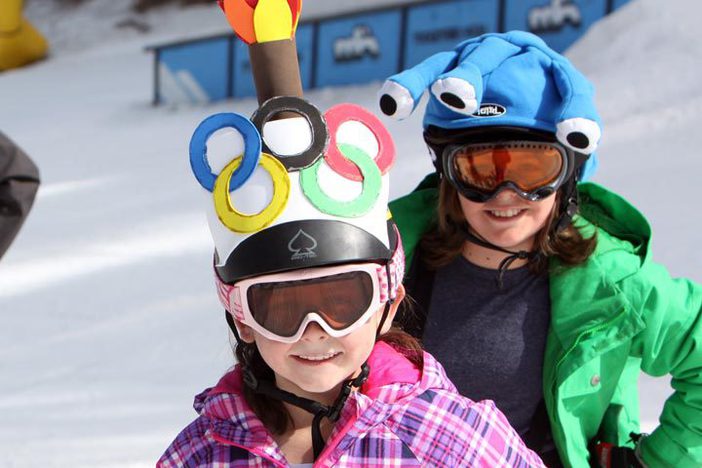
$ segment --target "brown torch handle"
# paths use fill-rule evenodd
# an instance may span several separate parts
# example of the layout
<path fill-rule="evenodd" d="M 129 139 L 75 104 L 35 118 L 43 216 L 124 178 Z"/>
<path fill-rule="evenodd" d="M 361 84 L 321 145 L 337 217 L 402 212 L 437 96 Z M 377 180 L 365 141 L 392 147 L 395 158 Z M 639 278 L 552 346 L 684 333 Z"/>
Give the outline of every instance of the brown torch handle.
<path fill-rule="evenodd" d="M 295 39 L 249 44 L 249 53 L 253 76 L 258 98 L 259 106 L 272 97 L 285 96 L 303 97 L 303 93 Z"/>

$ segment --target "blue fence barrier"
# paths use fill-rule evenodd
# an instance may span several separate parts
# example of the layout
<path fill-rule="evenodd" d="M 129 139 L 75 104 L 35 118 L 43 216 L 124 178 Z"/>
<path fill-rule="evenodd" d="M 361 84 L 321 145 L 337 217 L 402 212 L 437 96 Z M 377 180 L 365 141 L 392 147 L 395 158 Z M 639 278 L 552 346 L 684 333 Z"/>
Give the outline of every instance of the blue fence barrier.
<path fill-rule="evenodd" d="M 406 67 L 415 65 L 434 53 L 445 50 L 449 50 L 462 40 L 485 33 L 499 30 L 499 2 L 492 0 L 456 0 L 447 2 L 419 5 L 408 9 L 407 14 L 406 33 L 404 37 L 404 60 L 401 66 Z"/>
<path fill-rule="evenodd" d="M 382 79 L 394 73 L 397 68 L 401 51 L 401 38 L 398 33 L 401 29 L 403 13 L 399 10 L 392 10 L 321 22 L 318 26 L 319 30 L 317 46 L 316 86 L 322 86 L 352 84 Z"/>
<path fill-rule="evenodd" d="M 421 2 L 361 12 L 300 23 L 296 36 L 303 88 L 364 83 L 385 78 L 437 52 L 450 49 L 462 40 L 485 33 L 521 29 L 540 35 L 551 47 L 560 52 L 577 40 L 594 22 L 630 1 L 628 0 L 443 0 Z M 173 102 L 207 102 L 230 98 L 252 97 L 256 95 L 250 68 L 247 46 L 230 33 L 216 36 L 149 47 L 154 53 L 154 104 Z"/>
<path fill-rule="evenodd" d="M 505 11 L 504 30 L 512 30 L 516 29 L 530 31 L 540 36 L 554 49 L 560 52 L 564 50 L 574 42 L 595 22 L 606 14 L 607 0 L 550 0 L 546 2 L 542 0 L 507 0 Z"/>

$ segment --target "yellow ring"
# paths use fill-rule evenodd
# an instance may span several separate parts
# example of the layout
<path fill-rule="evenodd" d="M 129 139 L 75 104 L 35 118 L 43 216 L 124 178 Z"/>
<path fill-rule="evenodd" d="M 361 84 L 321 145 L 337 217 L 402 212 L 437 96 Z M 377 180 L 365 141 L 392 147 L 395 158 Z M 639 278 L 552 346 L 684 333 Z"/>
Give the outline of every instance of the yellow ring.
<path fill-rule="evenodd" d="M 240 164 L 243 158 L 240 156 L 236 158 L 225 167 L 216 179 L 213 192 L 214 201 L 216 212 L 221 222 L 231 230 L 240 233 L 250 233 L 259 231 L 270 225 L 282 212 L 285 208 L 290 194 L 290 180 L 286 169 L 280 161 L 266 153 L 262 153 L 259 163 L 269 174 L 273 182 L 273 196 L 270 204 L 258 214 L 250 215 L 244 214 L 236 210 L 232 204 L 228 189 L 233 174 Z"/>

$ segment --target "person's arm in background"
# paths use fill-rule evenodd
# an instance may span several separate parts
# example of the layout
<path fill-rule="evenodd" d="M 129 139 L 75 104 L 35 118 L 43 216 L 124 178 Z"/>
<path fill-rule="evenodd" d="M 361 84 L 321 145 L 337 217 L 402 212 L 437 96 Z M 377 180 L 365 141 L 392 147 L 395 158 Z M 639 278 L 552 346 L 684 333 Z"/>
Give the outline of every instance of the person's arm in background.
<path fill-rule="evenodd" d="M 18 147 L 8 138 L 0 132 L 0 258 L 4 255 L 17 234 L 29 212 L 34 200 L 39 184 L 39 172 L 33 161 Z"/>

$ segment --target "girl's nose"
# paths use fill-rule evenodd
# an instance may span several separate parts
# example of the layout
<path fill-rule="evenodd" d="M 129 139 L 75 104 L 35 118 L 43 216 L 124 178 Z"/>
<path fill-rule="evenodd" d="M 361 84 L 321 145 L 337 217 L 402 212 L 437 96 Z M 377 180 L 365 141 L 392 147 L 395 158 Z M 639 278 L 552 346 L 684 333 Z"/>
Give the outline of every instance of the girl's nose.
<path fill-rule="evenodd" d="M 328 334 L 324 330 L 317 322 L 311 322 L 306 327 L 301 339 L 308 341 L 319 341 L 324 340 L 328 338 Z"/>
<path fill-rule="evenodd" d="M 509 188 L 505 188 L 498 193 L 493 199 L 503 202 L 510 202 L 520 198 L 520 197 L 513 189 Z"/>

